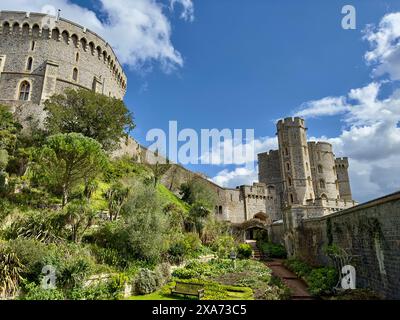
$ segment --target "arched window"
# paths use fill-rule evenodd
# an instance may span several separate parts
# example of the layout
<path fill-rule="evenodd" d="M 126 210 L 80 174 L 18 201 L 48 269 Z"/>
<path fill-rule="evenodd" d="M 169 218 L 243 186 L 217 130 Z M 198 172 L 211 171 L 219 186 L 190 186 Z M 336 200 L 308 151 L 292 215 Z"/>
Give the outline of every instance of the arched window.
<path fill-rule="evenodd" d="M 78 81 L 78 70 L 79 69 L 75 68 L 73 70 L 73 76 L 72 77 L 74 81 Z"/>
<path fill-rule="evenodd" d="M 69 33 L 67 31 L 63 31 L 62 34 L 62 38 L 66 44 L 69 44 Z"/>
<path fill-rule="evenodd" d="M 27 71 L 31 71 L 32 70 L 33 62 L 33 58 L 31 57 L 29 57 L 27 63 L 27 68 L 26 66 Z"/>
<path fill-rule="evenodd" d="M 325 182 L 322 178 L 320 181 L 320 188 L 324 189 L 325 187 Z"/>
<path fill-rule="evenodd" d="M 30 83 L 28 81 L 24 81 L 20 84 L 19 93 L 19 100 L 22 101 L 27 101 L 29 100 L 30 90 Z"/>
<path fill-rule="evenodd" d="M 290 171 L 290 164 L 288 163 L 286 163 L 286 167 L 287 171 Z"/>
<path fill-rule="evenodd" d="M 322 165 L 318 165 L 317 169 L 318 167 L 318 173 L 323 173 L 323 169 Z"/>
<path fill-rule="evenodd" d="M 292 180 L 289 176 L 288 178 L 288 185 L 291 186 L 292 186 Z"/>
<path fill-rule="evenodd" d="M 33 41 L 31 43 L 31 51 L 34 51 L 36 43 L 37 42 Z"/>
<path fill-rule="evenodd" d="M 59 41 L 60 33 L 58 29 L 56 28 L 52 30 L 52 39 L 58 41 Z"/>
<path fill-rule="evenodd" d="M 290 203 L 293 203 L 294 201 L 294 199 L 293 194 L 290 194 Z"/>
<path fill-rule="evenodd" d="M 79 52 L 77 52 L 76 55 L 75 59 L 77 63 L 79 60 Z"/>

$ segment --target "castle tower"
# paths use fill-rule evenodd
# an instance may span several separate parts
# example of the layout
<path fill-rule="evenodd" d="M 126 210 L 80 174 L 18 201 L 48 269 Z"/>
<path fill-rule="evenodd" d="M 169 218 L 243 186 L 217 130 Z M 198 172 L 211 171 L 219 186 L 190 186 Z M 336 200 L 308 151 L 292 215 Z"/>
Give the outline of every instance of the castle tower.
<path fill-rule="evenodd" d="M 312 178 L 307 140 L 305 123 L 303 119 L 297 117 L 293 118 L 286 118 L 277 122 L 277 131 L 279 147 L 281 172 L 284 182 L 284 202 L 288 204 L 288 205 L 295 204 L 305 205 L 307 200 L 315 198 L 312 182 Z"/>
<path fill-rule="evenodd" d="M 275 192 L 277 205 L 275 214 L 273 216 L 273 220 L 278 220 L 282 219 L 281 206 L 282 208 L 284 195 L 283 180 L 281 172 L 280 158 L 278 150 L 271 150 L 268 152 L 258 154 L 259 183 L 263 183 L 268 187 L 268 191 Z"/>
<path fill-rule="evenodd" d="M 309 150 L 312 178 L 315 195 L 318 198 L 335 199 L 339 199 L 339 186 L 337 182 L 336 168 L 335 163 L 335 157 L 332 150 L 332 145 L 326 142 L 308 142 L 308 148 Z"/>
<path fill-rule="evenodd" d="M 336 158 L 335 163 L 339 192 L 341 200 L 342 199 L 351 201 L 352 200 L 352 196 L 348 171 L 349 164 L 347 156 L 343 158 Z"/>
<path fill-rule="evenodd" d="M 0 103 L 9 106 L 20 120 L 33 116 L 41 119 L 44 115 L 41 107 L 44 101 L 54 94 L 62 94 L 66 88 L 71 88 L 92 90 L 107 96 L 123 99 L 127 86 L 127 78 L 119 61 L 112 48 L 106 41 L 93 32 L 71 21 L 40 13 L 26 12 L 0 11 Z"/>

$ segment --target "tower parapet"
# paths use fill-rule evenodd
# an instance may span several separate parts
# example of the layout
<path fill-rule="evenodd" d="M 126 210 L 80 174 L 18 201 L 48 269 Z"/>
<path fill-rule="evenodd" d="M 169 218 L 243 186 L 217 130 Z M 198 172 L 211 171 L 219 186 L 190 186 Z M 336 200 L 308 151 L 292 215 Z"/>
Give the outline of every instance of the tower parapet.
<path fill-rule="evenodd" d="M 13 11 L 0 11 L 0 103 L 9 105 L 15 109 L 24 105 L 40 105 L 53 94 L 63 93 L 66 88 L 82 88 L 95 91 L 116 98 L 123 99 L 127 86 L 127 78 L 111 46 L 97 34 L 71 21 L 40 13 L 32 13 Z"/>

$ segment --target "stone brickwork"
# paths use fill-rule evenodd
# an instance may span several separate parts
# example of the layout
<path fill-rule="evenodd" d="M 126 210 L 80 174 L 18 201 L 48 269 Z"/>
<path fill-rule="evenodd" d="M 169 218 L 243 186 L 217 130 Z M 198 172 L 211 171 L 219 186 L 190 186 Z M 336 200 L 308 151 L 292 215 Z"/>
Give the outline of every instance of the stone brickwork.
<path fill-rule="evenodd" d="M 293 208 L 285 218 L 285 232 L 284 236 L 286 247 L 291 255 L 305 260 L 314 265 L 326 265 L 331 263 L 330 259 L 324 253 L 324 246 L 334 244 L 344 249 L 353 257 L 351 264 L 355 266 L 356 272 L 357 287 L 364 288 L 370 288 L 390 299 L 400 299 L 400 192 L 347 209 L 323 217 L 303 219 L 303 212 L 301 208 Z M 272 237 L 276 241 L 283 234 L 279 233 Z"/>
<path fill-rule="evenodd" d="M 0 11 L 0 103 L 8 105 L 15 110 L 35 104 L 40 105 L 53 94 L 63 93 L 66 88 L 82 88 L 94 91 L 123 100 L 127 86 L 127 79 L 117 58 L 109 44 L 95 33 L 70 21 L 38 13 Z M 29 83 L 29 88 L 26 97 L 21 98 L 21 91 L 24 83 Z M 38 114 L 31 112 L 31 117 Z M 39 114 L 39 118 L 44 116 Z"/>
<path fill-rule="evenodd" d="M 280 120 L 277 124 L 277 130 L 279 150 L 271 150 L 267 153 L 258 154 L 259 180 L 268 186 L 275 188 L 279 204 L 272 216 L 275 221 L 283 218 L 283 209 L 303 205 L 304 217 L 315 217 L 328 214 L 354 206 L 356 202 L 352 199 L 348 171 L 348 163 L 347 158 L 335 158 L 331 144 L 324 142 L 307 142 L 307 130 L 304 119 L 296 117 Z"/>

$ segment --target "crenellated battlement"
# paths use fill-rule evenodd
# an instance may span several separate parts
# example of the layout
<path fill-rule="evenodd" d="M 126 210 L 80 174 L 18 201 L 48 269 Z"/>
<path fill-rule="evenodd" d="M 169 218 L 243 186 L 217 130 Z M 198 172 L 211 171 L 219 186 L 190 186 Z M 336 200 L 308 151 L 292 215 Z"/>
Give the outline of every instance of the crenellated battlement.
<path fill-rule="evenodd" d="M 304 119 L 303 119 L 299 117 L 288 117 L 278 121 L 277 126 L 278 130 L 279 130 L 284 127 L 292 127 L 290 126 L 296 127 L 301 126 L 299 127 L 304 127 L 305 124 Z"/>
<path fill-rule="evenodd" d="M 95 33 L 78 24 L 65 19 L 52 16 L 40 13 L 36 13 L 13 11 L 0 11 L 0 35 L 6 38 L 13 37 L 20 39 L 24 37 L 30 40 L 40 40 L 53 41 L 71 46 L 84 54 L 92 56 L 98 63 L 106 66 L 110 75 L 123 92 L 126 93 L 127 83 L 127 78 L 111 46 L 105 40 Z"/>

